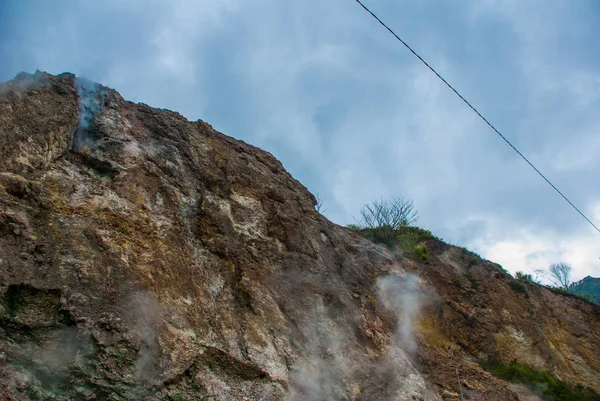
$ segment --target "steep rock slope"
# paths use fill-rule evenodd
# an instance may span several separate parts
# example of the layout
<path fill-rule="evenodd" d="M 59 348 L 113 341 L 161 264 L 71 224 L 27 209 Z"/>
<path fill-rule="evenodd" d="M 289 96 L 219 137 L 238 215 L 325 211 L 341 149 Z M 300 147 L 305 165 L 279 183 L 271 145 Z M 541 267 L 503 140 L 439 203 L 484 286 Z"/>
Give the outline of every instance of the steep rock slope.
<path fill-rule="evenodd" d="M 0 87 L 0 399 L 216 400 L 437 400 L 458 398 L 457 369 L 465 398 L 476 400 L 516 400 L 529 394 L 486 373 L 478 363 L 489 358 L 506 362 L 517 359 L 539 369 L 548 369 L 564 380 L 600 389 L 600 310 L 593 305 L 534 286 L 516 287 L 510 277 L 498 266 L 434 239 L 426 240 L 428 264 L 380 246 L 328 221 L 314 210 L 315 198 L 266 152 L 216 132 L 204 121 L 189 122 L 178 114 L 124 101 L 116 91 L 66 74 L 55 76 L 39 72 L 21 75 Z"/>

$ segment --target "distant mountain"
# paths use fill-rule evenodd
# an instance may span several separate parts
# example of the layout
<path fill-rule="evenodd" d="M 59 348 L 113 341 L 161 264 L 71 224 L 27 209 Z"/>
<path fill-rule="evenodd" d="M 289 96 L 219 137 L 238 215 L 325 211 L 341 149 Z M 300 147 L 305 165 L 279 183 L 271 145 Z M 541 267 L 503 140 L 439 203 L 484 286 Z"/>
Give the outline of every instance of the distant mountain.
<path fill-rule="evenodd" d="M 588 276 L 583 279 L 575 283 L 571 287 L 571 291 L 576 294 L 582 296 L 586 297 L 594 301 L 595 303 L 600 304 L 600 278 L 590 277 L 592 276 Z"/>

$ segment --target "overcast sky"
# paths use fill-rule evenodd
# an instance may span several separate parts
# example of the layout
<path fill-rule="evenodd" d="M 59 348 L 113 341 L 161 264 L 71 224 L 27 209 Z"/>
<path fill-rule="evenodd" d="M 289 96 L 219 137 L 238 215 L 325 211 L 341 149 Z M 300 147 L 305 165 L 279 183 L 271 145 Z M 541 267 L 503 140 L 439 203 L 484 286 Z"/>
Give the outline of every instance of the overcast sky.
<path fill-rule="evenodd" d="M 180 112 L 191 120 L 204 119 L 218 130 L 273 153 L 298 180 L 323 198 L 327 217 L 341 225 L 351 223 L 363 204 L 384 197 L 402 195 L 412 198 L 420 213 L 420 225 L 451 243 L 468 247 L 512 272 L 546 268 L 550 262 L 565 261 L 573 265 L 576 280 L 588 275 L 600 276 L 600 235 L 588 224 L 424 66 L 352 0 L 201 0 L 37 1 L 0 1 L 0 81 L 11 79 L 20 71 L 72 72 L 117 89 L 126 99 Z M 596 0 L 455 0 L 363 0 L 377 14 L 459 90 L 595 222 L 600 224 L 600 3 Z"/>

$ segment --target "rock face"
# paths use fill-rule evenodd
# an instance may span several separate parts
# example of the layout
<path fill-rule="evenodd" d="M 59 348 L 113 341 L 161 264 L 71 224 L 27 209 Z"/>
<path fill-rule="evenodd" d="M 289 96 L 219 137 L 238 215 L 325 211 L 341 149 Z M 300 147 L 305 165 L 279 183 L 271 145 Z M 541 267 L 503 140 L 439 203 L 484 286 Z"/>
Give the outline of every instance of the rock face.
<path fill-rule="evenodd" d="M 600 390 L 600 308 L 573 297 L 564 296 L 532 284 L 515 285 L 515 281 L 497 265 L 434 239 L 423 241 L 430 257 L 427 263 L 377 245 L 329 221 L 315 211 L 315 199 L 271 154 L 219 133 L 202 121 L 190 122 L 176 113 L 126 101 L 114 90 L 65 74 L 54 76 L 39 72 L 21 75 L 0 87 L 0 394 L 2 400 L 141 400 L 429 400 L 458 399 L 457 368 L 466 400 L 516 400 L 529 394 L 491 376 L 478 363 L 483 360 L 522 361 L 535 368 L 548 370 L 564 380 Z"/>

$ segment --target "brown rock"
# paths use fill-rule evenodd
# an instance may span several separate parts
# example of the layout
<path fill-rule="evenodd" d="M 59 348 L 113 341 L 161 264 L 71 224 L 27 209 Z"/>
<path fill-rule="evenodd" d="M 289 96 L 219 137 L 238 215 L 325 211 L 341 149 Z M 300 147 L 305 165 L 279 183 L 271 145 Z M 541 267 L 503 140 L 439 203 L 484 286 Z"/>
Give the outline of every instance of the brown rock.
<path fill-rule="evenodd" d="M 425 241 L 431 263 L 426 264 L 374 244 L 330 222 L 315 211 L 316 198 L 288 174 L 271 154 L 219 133 L 203 121 L 189 122 L 176 113 L 126 101 L 114 90 L 64 74 L 57 76 L 37 72 L 0 85 L 0 315 L 0 389 L 0 397 L 22 399 L 24 394 L 41 394 L 39 399 L 108 399 L 331 400 L 455 400 L 458 388 L 455 371 L 458 367 L 467 397 L 472 400 L 514 400 L 518 393 L 507 383 L 494 378 L 475 362 L 493 357 L 507 363 L 516 358 L 536 368 L 550 370 L 564 380 L 600 389 L 599 307 L 527 283 L 524 294 L 510 289 L 510 278 L 500 267 L 433 239 Z"/>

